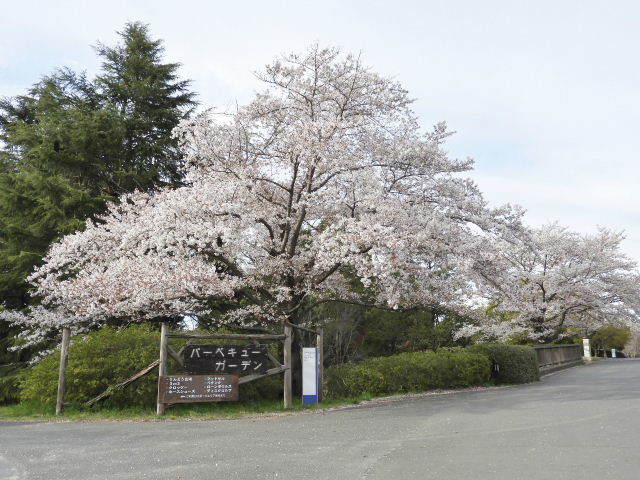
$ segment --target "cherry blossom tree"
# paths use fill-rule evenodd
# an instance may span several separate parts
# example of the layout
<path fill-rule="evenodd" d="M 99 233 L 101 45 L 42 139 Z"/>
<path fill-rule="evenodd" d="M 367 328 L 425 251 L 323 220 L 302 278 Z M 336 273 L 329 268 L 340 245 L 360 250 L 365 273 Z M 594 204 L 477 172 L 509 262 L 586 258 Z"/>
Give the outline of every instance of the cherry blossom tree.
<path fill-rule="evenodd" d="M 573 327 L 586 336 L 603 325 L 608 324 L 626 325 L 640 321 L 640 280 L 635 263 L 620 252 L 620 245 L 624 237 L 621 233 L 603 229 L 592 235 L 580 235 L 556 224 L 550 224 L 532 231 L 518 242 L 506 242 L 498 240 L 480 251 L 473 261 L 472 270 L 478 275 L 477 284 L 481 293 L 491 306 L 479 324 L 464 327 L 459 335 L 481 333 L 484 337 L 505 338 L 517 333 L 545 342 L 559 338 L 566 329 Z"/>
<path fill-rule="evenodd" d="M 186 186 L 124 196 L 103 216 L 88 222 L 85 230 L 65 237 L 51 248 L 43 264 L 30 278 L 49 313 L 47 326 L 53 317 L 82 326 L 115 318 L 146 319 L 179 315 L 210 316 L 218 301 L 230 307 L 220 321 L 245 326 L 273 326 L 285 321 L 299 323 L 302 312 L 324 302 L 346 302 L 398 309 L 434 305 L 455 309 L 466 309 L 475 293 L 464 270 L 471 256 L 493 235 L 507 237 L 519 231 L 521 211 L 510 206 L 489 209 L 475 183 L 459 174 L 472 169 L 472 159 L 451 159 L 443 146 L 450 133 L 442 123 L 424 134 L 411 107 L 412 102 L 401 85 L 374 72 L 353 55 L 343 55 L 337 50 L 314 47 L 299 55 L 292 54 L 274 62 L 257 75 L 265 87 L 252 101 L 232 112 L 208 112 L 181 125 L 175 132 L 185 153 Z M 40 312 L 24 317 L 37 326 Z"/>

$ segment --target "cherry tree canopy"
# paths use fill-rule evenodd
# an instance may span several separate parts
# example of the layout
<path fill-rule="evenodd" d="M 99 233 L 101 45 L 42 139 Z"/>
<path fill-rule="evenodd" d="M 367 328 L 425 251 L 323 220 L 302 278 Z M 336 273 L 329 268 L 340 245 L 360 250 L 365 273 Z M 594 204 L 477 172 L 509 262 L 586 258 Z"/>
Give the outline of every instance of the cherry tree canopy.
<path fill-rule="evenodd" d="M 577 327 L 582 334 L 587 334 L 605 324 L 618 323 L 622 325 L 640 321 L 640 280 L 635 263 L 620 252 L 620 244 L 623 239 L 622 234 L 604 229 L 593 235 L 580 235 L 553 223 L 541 228 L 532 230 L 528 236 L 519 242 L 494 242 L 490 248 L 485 248 L 475 257 L 473 269 L 479 276 L 478 285 L 482 293 L 496 308 L 489 308 L 489 315 L 478 325 L 464 327 L 459 335 L 470 335 L 480 332 L 489 337 L 505 338 L 515 333 L 523 333 L 542 342 L 558 338 L 567 327 Z"/>
<path fill-rule="evenodd" d="M 43 304 L 71 322 L 101 321 L 112 317 L 149 318 L 170 315 L 207 315 L 215 301 L 234 306 L 224 320 L 249 325 L 298 320 L 299 311 L 323 301 L 361 302 L 398 308 L 435 304 L 451 308 L 464 308 L 473 291 L 463 268 L 489 235 L 508 235 L 519 228 L 520 210 L 509 206 L 489 210 L 474 182 L 458 175 L 472 168 L 472 161 L 451 159 L 442 146 L 449 133 L 443 123 L 424 134 L 410 108 L 411 101 L 401 85 L 370 70 L 357 57 L 341 55 L 337 50 L 313 48 L 303 54 L 288 56 L 266 67 L 259 77 L 266 87 L 251 102 L 231 113 L 209 112 L 181 125 L 176 132 L 186 156 L 184 187 L 123 196 L 104 216 L 89 222 L 85 231 L 67 236 L 51 248 L 45 263 L 30 277 Z"/>

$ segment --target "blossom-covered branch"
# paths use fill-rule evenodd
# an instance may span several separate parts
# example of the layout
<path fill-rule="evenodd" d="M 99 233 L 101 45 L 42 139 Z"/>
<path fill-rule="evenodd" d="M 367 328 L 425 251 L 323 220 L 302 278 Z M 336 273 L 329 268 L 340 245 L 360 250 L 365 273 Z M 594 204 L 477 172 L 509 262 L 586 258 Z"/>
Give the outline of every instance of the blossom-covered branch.
<path fill-rule="evenodd" d="M 580 235 L 556 224 L 551 224 L 531 231 L 518 242 L 496 241 L 478 253 L 470 270 L 477 274 L 477 284 L 482 294 L 493 306 L 484 320 L 479 325 L 467 327 L 461 334 L 471 335 L 478 332 L 503 339 L 517 332 L 542 341 L 558 339 L 566 329 L 574 327 L 584 336 L 605 324 L 616 323 L 625 325 L 640 321 L 640 278 L 636 265 L 619 250 L 624 235 L 602 228 L 594 235 Z"/>
<path fill-rule="evenodd" d="M 209 315 L 216 301 L 234 306 L 223 320 L 253 325 L 287 321 L 296 322 L 301 311 L 314 303 L 334 300 L 357 301 L 397 308 L 436 305 L 464 311 L 475 293 L 465 269 L 490 235 L 507 238 L 519 232 L 521 210 L 507 206 L 490 210 L 474 182 L 459 175 L 472 167 L 472 160 L 450 159 L 443 145 L 450 133 L 443 123 L 425 134 L 412 111 L 409 95 L 399 84 L 372 71 L 357 56 L 343 55 L 337 50 L 314 47 L 301 54 L 288 55 L 268 66 L 258 75 L 266 87 L 251 102 L 231 113 L 208 112 L 181 125 L 175 132 L 185 154 L 186 187 L 128 195 L 111 205 L 107 214 L 88 223 L 85 230 L 66 237 L 52 247 L 43 265 L 30 277 L 44 305 L 80 319 L 134 318 L 147 319 L 170 315 Z"/>

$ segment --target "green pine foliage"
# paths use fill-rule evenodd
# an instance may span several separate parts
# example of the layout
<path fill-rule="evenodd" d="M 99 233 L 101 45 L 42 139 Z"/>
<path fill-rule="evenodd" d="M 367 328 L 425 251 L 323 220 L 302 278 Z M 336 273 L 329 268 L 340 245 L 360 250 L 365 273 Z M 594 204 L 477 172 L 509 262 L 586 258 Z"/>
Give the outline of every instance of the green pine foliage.
<path fill-rule="evenodd" d="M 0 101 L 0 138 L 4 144 L 2 172 L 0 172 L 0 292 L 3 304 L 12 308 L 19 308 L 28 302 L 25 278 L 39 261 L 54 239 L 82 227 L 82 221 L 86 216 L 103 208 L 106 197 L 99 182 L 100 168 L 107 169 L 108 160 L 99 163 L 94 152 L 113 152 L 118 139 L 113 140 L 116 122 L 108 118 L 103 112 L 95 111 L 95 93 L 84 78 L 65 70 L 45 78 L 31 89 L 28 95 Z"/>
<path fill-rule="evenodd" d="M 122 126 L 125 140 L 120 151 L 120 158 L 123 177 L 137 184 L 137 188 L 145 188 L 150 185 L 179 183 L 181 179 L 178 170 L 181 158 L 176 139 L 171 136 L 172 129 L 193 109 L 195 94 L 189 91 L 189 81 L 179 79 L 177 72 L 179 63 L 162 63 L 163 49 L 161 40 L 151 40 L 147 26 L 140 23 L 127 24 L 121 35 L 123 43 L 114 47 L 98 44 L 96 50 L 103 61 L 101 74 L 97 76 L 96 83 L 102 101 L 116 109 L 122 117 Z M 136 186 L 124 184 L 121 188 L 128 189 Z"/>
<path fill-rule="evenodd" d="M 120 34 L 122 44 L 112 47 L 99 44 L 96 51 L 103 60 L 101 73 L 93 80 L 64 68 L 42 79 L 24 95 L 0 101 L 0 260 L 0 287 L 1 303 L 12 308 L 20 308 L 29 302 L 25 279 L 55 240 L 82 227 L 86 218 L 104 211 L 106 202 L 127 191 L 152 189 L 162 185 L 179 183 L 180 154 L 170 132 L 194 107 L 194 94 L 189 91 L 189 82 L 178 78 L 178 63 L 162 63 L 162 41 L 151 39 L 146 24 L 130 23 Z"/>
<path fill-rule="evenodd" d="M 180 184 L 179 167 L 181 161 L 176 139 L 171 137 L 171 130 L 193 110 L 195 103 L 188 81 L 179 79 L 177 63 L 163 63 L 162 41 L 151 38 L 147 25 L 136 23 L 127 24 L 120 34 L 121 44 L 111 47 L 99 44 L 95 49 L 103 61 L 101 73 L 93 81 L 64 67 L 44 77 L 22 96 L 0 99 L 0 305 L 17 310 L 37 301 L 30 298 L 26 278 L 40 262 L 52 243 L 63 236 L 83 228 L 85 220 L 104 211 L 107 201 L 114 200 L 123 193 Z M 22 358 L 2 347 L 0 351 L 0 365 L 14 364 Z M 9 345 L 17 332 L 0 320 L 0 333 Z"/>

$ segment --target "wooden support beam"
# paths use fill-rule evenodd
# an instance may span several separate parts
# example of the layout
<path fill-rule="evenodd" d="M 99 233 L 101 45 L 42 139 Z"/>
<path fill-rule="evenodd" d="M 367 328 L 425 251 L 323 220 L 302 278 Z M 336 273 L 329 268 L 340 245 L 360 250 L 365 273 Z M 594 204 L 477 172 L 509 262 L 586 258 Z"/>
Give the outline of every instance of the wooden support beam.
<path fill-rule="evenodd" d="M 170 338 L 202 339 L 227 339 L 250 340 L 254 339 L 257 340 L 284 340 L 286 335 L 274 334 L 183 334 L 177 333 L 166 335 Z"/>
<path fill-rule="evenodd" d="M 276 367 L 269 370 L 262 374 L 247 375 L 239 378 L 238 384 L 242 384 L 257 380 L 261 378 L 270 376 L 282 373 L 282 372 L 286 371 L 286 367 L 280 366 L 281 367 Z"/>
<path fill-rule="evenodd" d="M 266 347 L 265 351 L 268 358 L 278 367 L 282 367 L 282 365 L 278 360 L 278 359 L 271 354 L 268 349 Z M 252 342 L 256 347 L 259 347 L 260 345 L 258 341 L 254 339 Z"/>
<path fill-rule="evenodd" d="M 284 326 L 284 332 L 285 336 L 284 345 L 284 366 L 286 369 L 284 373 L 284 408 L 287 409 L 292 408 L 293 405 L 292 398 L 292 340 L 293 330 L 290 323 L 289 325 L 287 321 Z"/>
<path fill-rule="evenodd" d="M 84 403 L 85 406 L 90 406 L 98 402 L 111 395 L 122 388 L 137 380 L 141 378 L 149 373 L 159 365 L 160 361 L 161 360 L 157 359 L 156 360 L 124 381 L 115 385 L 109 387 L 102 393 L 96 397 Z"/>
<path fill-rule="evenodd" d="M 70 341 L 70 327 L 63 327 L 62 334 L 62 340 L 60 354 L 58 385 L 55 415 L 60 415 L 64 409 L 64 403 L 66 391 L 66 372 L 68 360 L 68 353 Z"/>
<path fill-rule="evenodd" d="M 157 403 L 157 409 L 156 411 L 157 415 L 163 415 L 165 412 L 166 405 L 160 401 L 160 387 L 161 377 L 167 375 L 167 370 L 168 364 L 167 360 L 168 352 L 168 329 L 167 324 L 163 322 L 161 325 L 160 348 L 159 363 L 158 392 Z"/>

